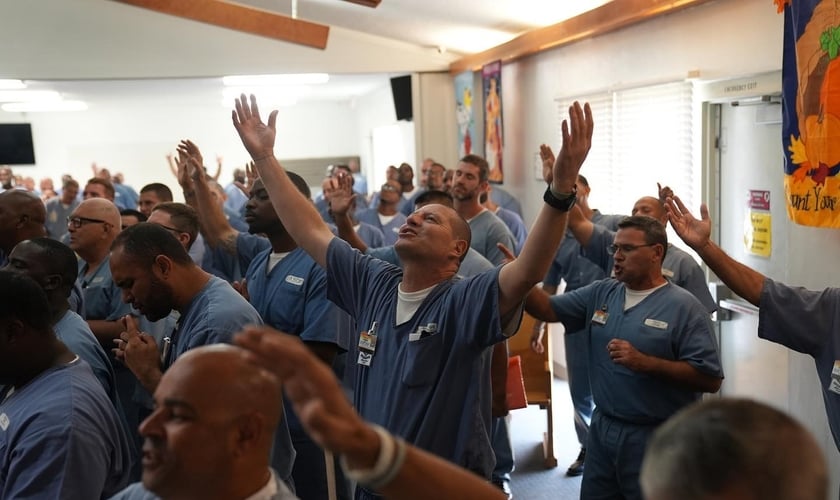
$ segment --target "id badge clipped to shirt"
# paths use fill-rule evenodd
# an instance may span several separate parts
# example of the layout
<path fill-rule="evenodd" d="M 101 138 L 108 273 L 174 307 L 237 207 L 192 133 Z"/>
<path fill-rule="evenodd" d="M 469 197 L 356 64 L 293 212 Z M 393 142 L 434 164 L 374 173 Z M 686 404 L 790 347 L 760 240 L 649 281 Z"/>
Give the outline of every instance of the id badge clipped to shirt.
<path fill-rule="evenodd" d="M 607 322 L 609 314 L 608 314 L 606 305 L 600 309 L 595 311 L 591 320 L 594 324 L 605 325 Z"/>
<path fill-rule="evenodd" d="M 828 389 L 836 394 L 840 394 L 840 360 L 836 360 L 834 364 Z"/>
<path fill-rule="evenodd" d="M 358 347 L 359 347 L 359 353 L 357 361 L 357 364 L 364 366 L 370 366 L 374 354 L 376 349 L 377 337 L 377 331 L 378 323 L 374 320 L 373 322 L 368 330 L 360 332 Z"/>

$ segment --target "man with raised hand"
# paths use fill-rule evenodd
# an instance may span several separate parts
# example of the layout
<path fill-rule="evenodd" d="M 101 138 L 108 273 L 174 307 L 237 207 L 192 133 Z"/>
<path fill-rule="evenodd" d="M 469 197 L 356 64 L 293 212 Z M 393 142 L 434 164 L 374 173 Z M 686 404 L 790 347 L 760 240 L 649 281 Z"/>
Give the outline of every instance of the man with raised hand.
<path fill-rule="evenodd" d="M 235 343 L 248 351 L 252 362 L 276 375 L 282 383 L 289 400 L 300 415 L 307 431 L 320 446 L 342 457 L 344 468 L 350 476 L 366 487 L 390 498 L 405 500 L 425 500 L 430 498 L 495 500 L 504 498 L 502 493 L 482 479 L 452 464 L 412 446 L 378 426 L 368 424 L 353 410 L 333 373 L 311 353 L 299 339 L 265 327 L 250 327 L 236 336 Z"/>
<path fill-rule="evenodd" d="M 735 293 L 759 308 L 758 337 L 786 346 L 795 351 L 808 354 L 814 358 L 821 387 L 829 424 L 836 446 L 840 450 L 840 371 L 837 367 L 840 356 L 840 330 L 836 325 L 840 324 L 840 288 L 827 288 L 821 291 L 813 291 L 800 287 L 793 287 L 776 281 L 733 259 L 710 239 L 712 223 L 706 204 L 701 205 L 701 220 L 696 219 L 687 209 L 677 196 L 667 200 L 668 214 L 673 228 L 683 241 L 696 251 L 713 272 Z"/>
<path fill-rule="evenodd" d="M 301 195 L 274 156 L 276 110 L 270 114 L 267 125 L 261 120 L 255 96 L 249 100 L 242 94 L 232 114 L 233 123 L 253 159 L 271 201 L 288 232 L 327 271 L 328 297 L 354 317 L 360 330 L 355 402 L 363 417 L 386 428 L 414 444 L 488 478 L 494 465 L 488 436 L 490 423 L 489 404 L 485 408 L 484 418 L 476 422 L 474 406 L 489 401 L 489 394 L 477 394 L 484 351 L 514 333 L 518 326 L 523 298 L 533 285 L 542 279 L 562 238 L 567 212 L 574 202 L 575 178 L 591 146 L 592 117 L 590 108 L 577 103 L 569 109 L 571 120 L 562 124 L 563 145 L 551 172 L 545 172 L 550 183 L 543 197 L 547 204 L 539 213 L 519 260 L 462 281 L 453 279 L 470 243 L 470 227 L 453 209 L 431 204 L 410 214 L 395 246 L 403 263 L 403 269 L 362 255 L 333 235 L 311 203 Z M 363 489 L 357 496 L 372 498 L 376 495 Z"/>

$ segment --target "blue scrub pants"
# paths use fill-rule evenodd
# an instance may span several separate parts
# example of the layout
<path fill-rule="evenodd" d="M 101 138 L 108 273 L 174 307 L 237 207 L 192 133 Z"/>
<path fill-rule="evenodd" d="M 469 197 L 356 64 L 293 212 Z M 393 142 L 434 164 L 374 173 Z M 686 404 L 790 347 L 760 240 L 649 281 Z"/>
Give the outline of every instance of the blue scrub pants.
<path fill-rule="evenodd" d="M 594 407 L 594 403 L 589 381 L 588 341 L 589 337 L 585 332 L 565 333 L 564 340 L 568 381 L 574 412 L 574 422 L 576 435 L 582 448 L 587 448 L 587 440 Z"/>
<path fill-rule="evenodd" d="M 511 439 L 509 430 L 510 420 L 510 413 L 505 417 L 493 417 L 491 427 L 491 444 L 495 455 L 496 463 L 492 475 L 493 482 L 509 482 L 511 473 L 514 469 L 514 457 Z"/>
<path fill-rule="evenodd" d="M 639 482 L 639 474 L 647 442 L 658 425 L 642 425 L 621 421 L 604 415 L 600 410 L 596 408 L 591 424 L 583 477 L 581 485 L 581 500 L 601 500 L 614 499 L 643 500 Z"/>

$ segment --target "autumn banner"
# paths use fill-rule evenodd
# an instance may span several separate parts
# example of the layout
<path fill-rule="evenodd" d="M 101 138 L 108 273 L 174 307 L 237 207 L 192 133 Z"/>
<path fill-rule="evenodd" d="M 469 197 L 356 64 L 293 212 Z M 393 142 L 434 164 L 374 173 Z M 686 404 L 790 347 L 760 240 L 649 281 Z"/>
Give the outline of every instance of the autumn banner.
<path fill-rule="evenodd" d="M 784 10 L 785 22 L 783 64 L 783 142 L 785 157 L 785 191 L 788 216 L 796 223 L 811 226 L 840 228 L 840 182 L 837 175 L 840 170 L 840 56 L 840 5 L 834 0 L 775 0 L 779 10 Z"/>

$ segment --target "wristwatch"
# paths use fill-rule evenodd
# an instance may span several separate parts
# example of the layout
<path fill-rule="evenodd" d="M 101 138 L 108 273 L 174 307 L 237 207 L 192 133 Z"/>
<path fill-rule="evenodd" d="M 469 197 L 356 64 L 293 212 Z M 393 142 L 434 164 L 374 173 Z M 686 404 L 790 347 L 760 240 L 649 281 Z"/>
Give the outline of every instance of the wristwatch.
<path fill-rule="evenodd" d="M 562 212 L 567 212 L 574 206 L 576 199 L 577 185 L 574 186 L 571 193 L 567 193 L 561 194 L 552 192 L 550 184 L 546 190 L 543 197 L 544 202 L 553 208 Z"/>

